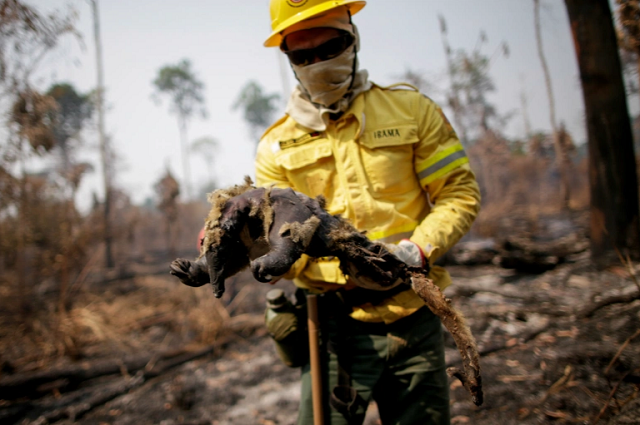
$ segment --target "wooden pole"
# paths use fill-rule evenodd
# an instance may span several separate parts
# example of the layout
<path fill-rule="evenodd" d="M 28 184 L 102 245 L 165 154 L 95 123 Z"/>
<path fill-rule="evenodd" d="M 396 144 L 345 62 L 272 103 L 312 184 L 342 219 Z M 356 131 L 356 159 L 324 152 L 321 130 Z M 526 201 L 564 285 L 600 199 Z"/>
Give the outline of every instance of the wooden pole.
<path fill-rule="evenodd" d="M 324 425 L 322 393 L 322 379 L 320 358 L 319 339 L 318 301 L 316 295 L 311 294 L 307 296 L 308 322 L 308 329 L 309 339 L 311 378 L 314 425 Z"/>

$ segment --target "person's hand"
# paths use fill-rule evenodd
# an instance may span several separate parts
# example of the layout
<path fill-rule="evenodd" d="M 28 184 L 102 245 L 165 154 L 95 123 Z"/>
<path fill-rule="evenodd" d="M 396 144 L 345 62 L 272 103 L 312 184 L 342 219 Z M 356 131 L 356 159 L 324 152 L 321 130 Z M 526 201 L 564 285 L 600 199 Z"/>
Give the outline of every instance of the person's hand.
<path fill-rule="evenodd" d="M 426 258 L 421 248 L 415 243 L 407 239 L 404 239 L 397 244 L 384 243 L 385 248 L 399 259 L 408 265 L 416 267 L 424 267 L 426 263 Z"/>

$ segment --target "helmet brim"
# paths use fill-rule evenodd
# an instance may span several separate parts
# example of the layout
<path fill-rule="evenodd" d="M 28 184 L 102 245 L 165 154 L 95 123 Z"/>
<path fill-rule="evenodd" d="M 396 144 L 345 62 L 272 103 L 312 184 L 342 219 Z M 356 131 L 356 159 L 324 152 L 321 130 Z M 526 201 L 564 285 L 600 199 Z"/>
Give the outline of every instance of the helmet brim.
<path fill-rule="evenodd" d="M 346 6 L 352 16 L 359 12 L 366 5 L 366 1 L 358 0 L 345 0 L 343 1 L 332 1 L 326 2 L 305 10 L 280 23 L 272 32 L 263 45 L 266 47 L 277 47 L 281 45 L 282 41 L 282 32 L 286 29 L 300 22 L 310 18 L 331 9 L 342 6 Z"/>

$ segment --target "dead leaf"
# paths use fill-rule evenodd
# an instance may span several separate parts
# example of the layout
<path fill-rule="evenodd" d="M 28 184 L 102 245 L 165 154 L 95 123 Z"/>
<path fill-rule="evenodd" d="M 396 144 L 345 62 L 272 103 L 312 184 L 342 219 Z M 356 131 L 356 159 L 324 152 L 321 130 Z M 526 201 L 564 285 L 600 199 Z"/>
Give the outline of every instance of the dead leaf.
<path fill-rule="evenodd" d="M 619 266 L 612 266 L 608 268 L 608 271 L 620 277 L 627 278 L 629 274 L 626 268 Z"/>
<path fill-rule="evenodd" d="M 538 340 L 542 341 L 540 342 L 548 343 L 552 344 L 556 342 L 556 337 L 555 337 L 552 335 L 545 333 L 543 333 L 539 335 Z"/>
<path fill-rule="evenodd" d="M 541 379 L 542 378 L 542 374 L 534 374 L 530 375 L 502 375 L 498 376 L 498 380 L 499 380 L 505 383 L 514 382 L 521 382 L 525 381 Z"/>
<path fill-rule="evenodd" d="M 591 280 L 583 276 L 573 275 L 567 280 L 567 285 L 571 287 L 583 289 L 589 288 L 591 285 Z"/>
<path fill-rule="evenodd" d="M 553 418 L 564 419 L 569 419 L 572 417 L 571 416 L 563 412 L 559 411 L 544 411 L 544 413 L 545 415 Z"/>
<path fill-rule="evenodd" d="M 568 337 L 573 338 L 574 336 L 574 334 L 572 330 L 558 330 L 555 335 L 558 337 Z"/>
<path fill-rule="evenodd" d="M 521 419 L 529 415 L 530 414 L 530 410 L 527 408 L 523 408 L 525 407 L 518 409 L 518 415 L 520 419 Z"/>

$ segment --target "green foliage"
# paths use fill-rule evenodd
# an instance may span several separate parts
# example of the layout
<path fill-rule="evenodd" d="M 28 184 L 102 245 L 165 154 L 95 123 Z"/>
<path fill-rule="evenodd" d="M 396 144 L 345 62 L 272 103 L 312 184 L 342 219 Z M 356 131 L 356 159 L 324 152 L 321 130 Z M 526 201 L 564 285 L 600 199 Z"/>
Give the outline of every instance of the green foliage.
<path fill-rule="evenodd" d="M 52 114 L 51 125 L 56 144 L 60 148 L 63 158 L 64 168 L 67 168 L 70 162 L 71 141 L 79 141 L 78 135 L 92 115 L 93 111 L 93 105 L 89 94 L 79 94 L 71 84 L 67 83 L 59 83 L 51 86 L 46 94 L 56 101 L 57 108 Z"/>
<path fill-rule="evenodd" d="M 249 81 L 243 88 L 240 93 L 233 106 L 233 110 L 242 109 L 244 118 L 248 125 L 253 139 L 257 142 L 261 134 L 272 122 L 273 116 L 277 109 L 277 103 L 281 97 L 277 93 L 266 94 L 261 86 L 255 81 Z"/>
<path fill-rule="evenodd" d="M 157 91 L 156 95 L 166 95 L 170 97 L 171 101 L 171 108 L 172 112 L 177 113 L 181 118 L 186 120 L 191 117 L 199 109 L 200 113 L 204 116 L 206 115 L 203 92 L 205 84 L 198 79 L 192 69 L 191 63 L 188 59 L 184 59 L 176 65 L 169 65 L 162 67 L 153 83 Z"/>
<path fill-rule="evenodd" d="M 171 101 L 170 110 L 177 114 L 180 132 L 181 146 L 181 154 L 183 166 L 183 181 L 187 199 L 191 197 L 191 190 L 189 156 L 189 151 L 187 129 L 187 125 L 190 118 L 199 110 L 202 116 L 206 117 L 206 110 L 204 106 L 204 99 L 203 92 L 205 84 L 198 80 L 191 67 L 191 62 L 185 58 L 181 62 L 173 66 L 165 66 L 159 70 L 158 74 L 153 83 L 157 91 L 155 96 L 166 95 L 170 97 Z"/>

